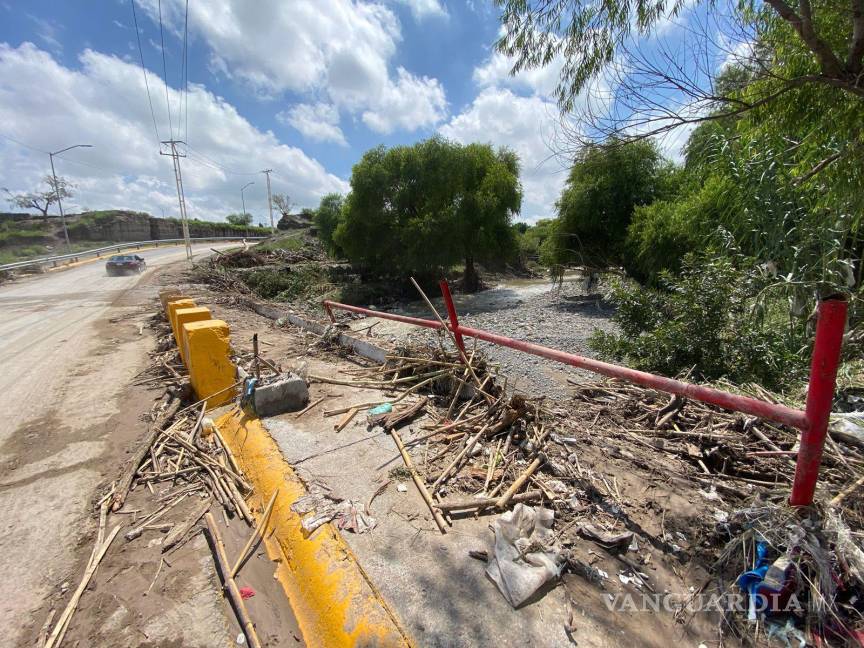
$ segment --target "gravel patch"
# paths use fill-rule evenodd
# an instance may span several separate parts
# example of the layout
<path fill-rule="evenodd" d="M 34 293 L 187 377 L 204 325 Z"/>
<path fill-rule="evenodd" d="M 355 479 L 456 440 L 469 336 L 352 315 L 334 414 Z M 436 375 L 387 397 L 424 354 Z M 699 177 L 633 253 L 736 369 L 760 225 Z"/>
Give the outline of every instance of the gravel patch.
<path fill-rule="evenodd" d="M 589 357 L 597 357 L 588 347 L 588 340 L 595 330 L 615 331 L 611 318 L 614 308 L 598 294 L 586 295 L 582 282 L 566 282 L 560 290 L 551 289 L 550 284 L 498 288 L 473 296 L 459 295 L 456 299 L 461 324 L 490 331 L 498 334 Z M 545 394 L 551 398 L 569 397 L 568 379 L 582 382 L 595 378 L 595 374 L 514 350 L 483 342 L 477 342 L 477 347 L 490 361 L 499 363 L 509 380 L 509 387 L 533 396 Z M 376 333 L 416 343 L 435 344 L 435 331 L 385 321 L 381 321 Z M 398 312 L 429 318 L 428 307 L 413 304 Z M 442 315 L 446 312 L 437 301 L 436 306 Z M 472 348 L 473 340 L 466 339 L 467 348 Z"/>

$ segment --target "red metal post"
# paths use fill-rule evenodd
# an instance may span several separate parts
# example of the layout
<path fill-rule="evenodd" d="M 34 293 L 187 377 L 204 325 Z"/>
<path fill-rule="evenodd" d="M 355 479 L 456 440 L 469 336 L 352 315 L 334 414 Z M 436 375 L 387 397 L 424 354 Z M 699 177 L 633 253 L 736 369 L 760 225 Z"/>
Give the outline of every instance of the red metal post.
<path fill-rule="evenodd" d="M 463 355 L 467 358 L 463 339 L 460 331 L 456 309 L 450 292 L 448 283 L 446 279 L 441 279 L 439 284 L 448 313 L 450 328 L 454 335 L 457 344 Z"/>
<path fill-rule="evenodd" d="M 819 472 L 833 399 L 847 312 L 847 302 L 841 295 L 823 300 L 818 306 L 816 331 L 805 412 L 807 426 L 802 432 L 796 466 L 795 476 L 789 503 L 794 506 L 807 506 L 812 504 Z"/>
<path fill-rule="evenodd" d="M 335 317 L 331 309 L 330 304 L 328 300 L 324 300 L 322 303 L 324 309 L 331 323 L 335 323 L 336 321 Z"/>

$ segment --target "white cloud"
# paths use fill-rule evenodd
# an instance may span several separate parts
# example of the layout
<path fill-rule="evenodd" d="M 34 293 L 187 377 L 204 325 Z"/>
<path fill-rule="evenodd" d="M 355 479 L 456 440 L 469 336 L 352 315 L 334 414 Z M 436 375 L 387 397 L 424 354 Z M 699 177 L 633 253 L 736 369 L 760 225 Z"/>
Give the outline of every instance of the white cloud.
<path fill-rule="evenodd" d="M 554 206 L 566 178 L 566 172 L 551 151 L 549 143 L 553 140 L 558 122 L 558 109 L 554 102 L 539 96 L 520 96 L 506 88 L 485 88 L 463 112 L 453 118 L 438 130 L 446 137 L 463 143 L 476 142 L 487 142 L 499 146 L 506 146 L 518 152 L 521 165 L 521 179 L 523 187 L 523 205 L 520 220 L 532 221 L 554 215 Z"/>
<path fill-rule="evenodd" d="M 483 87 L 503 86 L 521 90 L 527 90 L 543 96 L 551 96 L 558 84 L 563 61 L 557 56 L 551 63 L 543 67 L 522 70 L 514 76 L 510 75 L 515 59 L 495 51 L 482 65 L 476 68 L 473 73 L 473 80 L 478 86 Z"/>
<path fill-rule="evenodd" d="M 449 15 L 446 9 L 439 0 L 393 0 L 409 7 L 415 20 L 421 21 L 427 18 L 448 18 Z"/>
<path fill-rule="evenodd" d="M 397 80 L 385 87 L 381 94 L 370 103 L 370 109 L 364 112 L 362 116 L 363 122 L 370 128 L 379 133 L 387 134 L 398 128 L 409 130 L 419 127 L 432 127 L 445 118 L 447 104 L 443 86 L 435 79 L 424 77 L 416 77 L 401 67 L 397 71 Z"/>
<path fill-rule="evenodd" d="M 335 107 L 330 104 L 320 102 L 315 104 L 298 104 L 285 111 L 278 113 L 276 117 L 281 122 L 291 126 L 310 139 L 317 141 L 330 141 L 347 147 L 347 142 L 342 131 L 339 127 L 339 114 Z"/>
<path fill-rule="evenodd" d="M 211 69 L 248 86 L 263 97 L 274 99 L 288 92 L 329 99 L 339 110 L 361 116 L 364 122 L 373 123 L 380 132 L 390 132 L 398 128 L 409 131 L 429 126 L 429 118 L 443 119 L 443 88 L 437 81 L 397 70 L 394 78 L 389 67 L 402 37 L 399 21 L 392 10 L 381 4 L 359 0 L 259 0 L 251 11 L 248 1 L 226 0 L 219 3 L 198 2 L 189 4 L 190 29 L 203 36 L 211 51 Z M 183 26 L 184 0 L 163 1 L 163 15 L 176 30 Z M 405 0 L 418 16 L 434 15 L 436 8 L 444 9 L 436 0 Z M 390 108 L 395 93 L 405 95 L 400 104 L 410 104 L 413 109 L 407 114 L 396 114 Z M 155 0 L 144 0 L 143 4 L 152 18 L 158 12 Z"/>
<path fill-rule="evenodd" d="M 162 206 L 169 216 L 178 213 L 170 158 L 159 155 L 140 67 L 115 57 L 87 50 L 80 57 L 80 69 L 65 68 L 46 52 L 27 42 L 18 47 L 0 44 L 0 121 L 5 135 L 47 152 L 82 142 L 94 145 L 92 149 L 71 151 L 56 159 L 59 174 L 69 177 L 79 188 L 69 207 L 127 208 L 159 214 Z M 274 168 L 274 191 L 287 192 L 300 206 L 313 206 L 324 193 L 347 190 L 347 184 L 297 148 L 281 144 L 274 134 L 256 129 L 230 104 L 199 85 L 189 85 L 189 132 L 183 134 L 192 146 L 182 164 L 190 217 L 220 220 L 229 212 L 239 210 L 239 186 L 253 179 L 259 186 L 246 191 L 247 208 L 258 216 L 267 212 L 263 177 L 232 175 L 227 170 L 252 173 L 265 168 Z M 0 185 L 14 191 L 32 190 L 47 170 L 47 156 L 0 139 Z M 161 139 L 169 136 L 164 86 L 157 74 L 147 71 Z M 172 111 L 179 105 L 179 93 L 169 89 Z M 175 137 L 179 119 L 174 115 Z"/>

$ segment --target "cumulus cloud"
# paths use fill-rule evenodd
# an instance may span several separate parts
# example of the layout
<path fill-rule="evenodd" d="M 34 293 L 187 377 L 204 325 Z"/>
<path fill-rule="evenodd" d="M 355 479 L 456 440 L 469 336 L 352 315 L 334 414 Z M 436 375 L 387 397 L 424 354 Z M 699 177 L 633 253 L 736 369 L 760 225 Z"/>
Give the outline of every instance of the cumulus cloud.
<path fill-rule="evenodd" d="M 59 174 L 69 177 L 79 188 L 69 207 L 125 208 L 177 215 L 176 195 L 170 158 L 158 155 L 158 146 L 140 67 L 117 58 L 86 49 L 80 56 L 80 69 L 67 68 L 30 42 L 16 48 L 0 43 L 0 118 L 4 134 L 39 150 L 29 150 L 7 140 L 0 140 L 0 185 L 14 191 L 33 190 L 48 168 L 47 151 L 79 143 L 94 144 L 94 148 L 71 151 L 56 159 Z M 324 193 L 346 190 L 348 185 L 298 148 L 282 144 L 273 133 L 258 130 L 229 103 L 200 85 L 190 85 L 188 98 L 189 130 L 181 134 L 177 114 L 181 95 L 169 87 L 175 137 L 181 136 L 191 143 L 182 165 L 190 217 L 220 220 L 228 213 L 239 209 L 239 187 L 256 177 L 236 175 L 273 167 L 275 191 L 287 191 L 298 204 L 313 206 Z M 148 72 L 160 138 L 167 139 L 170 134 L 164 98 L 165 87 L 156 73 Z M 266 194 L 262 177 L 257 190 L 246 190 L 247 207 L 258 216 L 266 212 Z"/>
<path fill-rule="evenodd" d="M 446 137 L 463 143 L 478 142 L 487 142 L 497 146 L 506 146 L 518 152 L 521 164 L 521 179 L 524 197 L 520 219 L 532 222 L 538 219 L 554 216 L 554 204 L 566 178 L 566 172 L 552 153 L 550 146 L 558 120 L 558 111 L 554 102 L 536 95 L 520 96 L 508 88 L 485 87 L 467 108 L 438 130 Z"/>
<path fill-rule="evenodd" d="M 398 128 L 409 131 L 429 126 L 443 118 L 443 88 L 437 80 L 416 76 L 400 68 L 391 74 L 391 63 L 402 37 L 399 21 L 391 9 L 379 3 L 356 0 L 258 0 L 253 9 L 243 0 L 227 0 L 217 3 L 198 2 L 189 4 L 191 30 L 203 36 L 211 51 L 211 69 L 246 85 L 262 96 L 274 99 L 288 92 L 328 98 L 338 110 L 361 116 L 365 123 L 373 123 L 378 132 L 390 132 Z M 163 1 L 163 16 L 178 30 L 183 24 L 184 0 Z M 417 17 L 425 17 L 444 10 L 437 0 L 405 0 Z M 158 12 L 155 0 L 144 0 L 143 4 L 152 18 Z M 407 114 L 394 110 L 404 105 L 413 107 Z M 392 100 L 397 93 L 403 98 L 399 101 Z"/>
<path fill-rule="evenodd" d="M 421 21 L 427 18 L 448 18 L 449 15 L 446 9 L 439 0 L 393 0 L 396 2 L 409 7 L 415 20 Z"/>
<path fill-rule="evenodd" d="M 347 147 L 347 142 L 342 131 L 339 126 L 339 114 L 335 107 L 331 104 L 320 102 L 315 104 L 298 104 L 285 111 L 278 113 L 277 118 L 280 122 L 290 125 L 308 138 L 316 141 L 331 142 Z"/>

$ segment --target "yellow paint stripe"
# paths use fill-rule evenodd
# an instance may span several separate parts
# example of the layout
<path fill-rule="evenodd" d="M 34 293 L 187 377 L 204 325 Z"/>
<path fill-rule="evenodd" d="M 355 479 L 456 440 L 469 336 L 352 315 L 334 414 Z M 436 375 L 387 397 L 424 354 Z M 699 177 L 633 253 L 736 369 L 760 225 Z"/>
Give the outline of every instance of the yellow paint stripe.
<path fill-rule="evenodd" d="M 278 488 L 266 544 L 268 556 L 280 562 L 276 574 L 289 600 L 307 646 L 315 648 L 381 647 L 413 647 L 414 643 L 402 629 L 394 613 L 374 586 L 341 536 L 332 525 L 326 524 L 306 538 L 298 515 L 291 510 L 292 504 L 307 493 L 304 484 L 283 458 L 275 442 L 259 420 L 236 408 L 218 419 L 216 423 L 254 490 L 252 498 L 255 508 L 262 508 Z"/>

